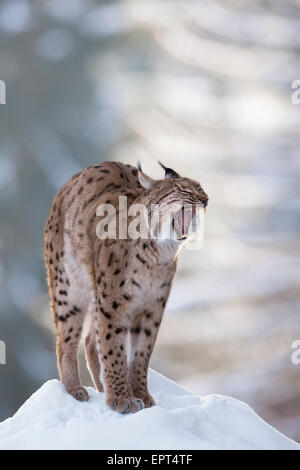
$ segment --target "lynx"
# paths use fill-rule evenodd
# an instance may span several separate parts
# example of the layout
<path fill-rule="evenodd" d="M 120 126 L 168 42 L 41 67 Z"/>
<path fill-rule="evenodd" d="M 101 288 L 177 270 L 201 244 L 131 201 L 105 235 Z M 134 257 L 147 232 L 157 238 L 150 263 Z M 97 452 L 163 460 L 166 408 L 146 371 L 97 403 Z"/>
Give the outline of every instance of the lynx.
<path fill-rule="evenodd" d="M 155 180 L 146 175 L 141 168 L 114 162 L 104 162 L 85 169 L 73 176 L 57 194 L 53 201 L 44 232 L 44 253 L 47 270 L 51 309 L 56 331 L 56 349 L 60 378 L 66 389 L 75 399 L 82 401 L 88 400 L 88 392 L 80 383 L 78 368 L 77 352 L 85 318 L 89 318 L 89 327 L 85 342 L 87 364 L 97 390 L 106 392 L 106 402 L 109 407 L 121 413 L 135 412 L 145 407 L 151 407 L 156 403 L 148 391 L 147 380 L 148 366 L 176 270 L 177 254 L 182 244 L 188 237 L 188 227 L 195 214 L 194 208 L 200 203 L 206 208 L 208 198 L 200 185 L 193 180 L 181 177 L 174 171 L 161 165 L 166 172 L 163 180 Z M 126 196 L 130 205 L 140 203 L 149 208 L 151 204 L 162 204 L 166 211 L 176 203 L 191 204 L 193 208 L 189 216 L 183 219 L 181 209 L 172 220 L 172 229 L 178 236 L 172 239 L 128 238 L 102 239 L 97 236 L 97 207 L 102 204 L 111 204 L 118 208 L 118 196 Z"/>

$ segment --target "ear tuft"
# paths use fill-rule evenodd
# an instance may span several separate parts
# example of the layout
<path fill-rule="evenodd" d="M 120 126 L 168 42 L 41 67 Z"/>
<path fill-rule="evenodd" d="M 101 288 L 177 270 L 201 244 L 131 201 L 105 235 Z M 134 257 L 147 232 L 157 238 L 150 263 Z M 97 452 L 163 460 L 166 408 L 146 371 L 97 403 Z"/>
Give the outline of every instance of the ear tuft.
<path fill-rule="evenodd" d="M 167 169 L 164 164 L 160 161 L 158 161 L 159 165 L 166 171 Z"/>
<path fill-rule="evenodd" d="M 138 172 L 138 178 L 141 185 L 144 189 L 148 190 L 152 189 L 153 185 L 155 184 L 155 180 L 151 178 L 144 173 L 142 171 L 141 164 L 138 160 L 137 164 Z"/>
<path fill-rule="evenodd" d="M 175 179 L 180 178 L 179 174 L 170 168 L 165 167 L 159 160 L 158 162 L 160 165 L 165 171 L 165 179 Z"/>

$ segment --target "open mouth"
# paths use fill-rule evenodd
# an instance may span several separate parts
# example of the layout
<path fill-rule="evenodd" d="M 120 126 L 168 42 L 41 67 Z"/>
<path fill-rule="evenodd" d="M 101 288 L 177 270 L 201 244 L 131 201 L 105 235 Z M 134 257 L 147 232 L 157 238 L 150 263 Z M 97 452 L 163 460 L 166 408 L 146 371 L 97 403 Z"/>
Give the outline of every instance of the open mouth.
<path fill-rule="evenodd" d="M 184 206 L 174 217 L 172 223 L 173 229 L 176 233 L 177 239 L 184 240 L 188 239 L 188 234 L 190 225 L 197 212 L 197 207 L 194 205 L 188 207 Z"/>

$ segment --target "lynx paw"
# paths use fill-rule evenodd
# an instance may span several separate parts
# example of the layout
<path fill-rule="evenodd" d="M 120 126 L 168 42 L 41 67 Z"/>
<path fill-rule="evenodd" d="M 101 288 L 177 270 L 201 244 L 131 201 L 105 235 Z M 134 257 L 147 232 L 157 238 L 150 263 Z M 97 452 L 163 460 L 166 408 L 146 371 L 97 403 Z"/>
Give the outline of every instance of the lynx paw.
<path fill-rule="evenodd" d="M 68 393 L 70 393 L 76 400 L 81 401 L 87 401 L 89 398 L 88 392 L 86 391 L 84 387 L 80 386 L 79 386 L 68 389 Z"/>
<path fill-rule="evenodd" d="M 134 391 L 134 395 L 142 400 L 144 404 L 145 408 L 149 408 L 155 406 L 155 401 L 149 392 L 146 392 L 142 390 L 139 389 Z"/>
<path fill-rule="evenodd" d="M 130 413 L 134 413 L 141 410 L 145 407 L 143 402 L 141 399 L 133 397 L 128 398 L 124 396 L 112 396 L 108 398 L 107 398 L 106 402 L 108 406 L 112 409 L 117 411 L 120 413 L 125 414 Z"/>

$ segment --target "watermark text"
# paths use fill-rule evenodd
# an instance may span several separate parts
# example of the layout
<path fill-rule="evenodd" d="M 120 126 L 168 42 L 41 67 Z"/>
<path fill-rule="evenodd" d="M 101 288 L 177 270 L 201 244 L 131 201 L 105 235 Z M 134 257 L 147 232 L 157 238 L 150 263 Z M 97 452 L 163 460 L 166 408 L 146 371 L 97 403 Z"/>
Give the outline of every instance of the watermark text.
<path fill-rule="evenodd" d="M 292 354 L 291 356 L 291 360 L 294 365 L 299 365 L 300 363 L 300 340 L 294 340 L 292 344 L 291 343 L 291 348 L 295 350 Z"/>
<path fill-rule="evenodd" d="M 300 104 L 300 79 L 296 80 L 294 80 L 291 85 L 291 88 L 295 90 L 292 94 L 291 96 L 291 100 L 293 104 L 298 105 Z"/>
<path fill-rule="evenodd" d="M 6 85 L 4 81 L 2 80 L 0 80 L 0 104 L 6 104 Z"/>
<path fill-rule="evenodd" d="M 0 365 L 5 365 L 6 363 L 6 345 L 4 341 L 0 340 Z"/>
<path fill-rule="evenodd" d="M 184 245 L 186 249 L 200 249 L 203 247 L 204 235 L 204 214 L 205 210 L 203 204 L 185 204 L 187 203 L 157 204 L 146 205 L 139 203 L 135 203 L 127 206 L 127 196 L 119 196 L 118 200 L 118 204 L 114 205 L 109 202 L 98 206 L 96 212 L 96 216 L 101 218 L 96 227 L 96 234 L 99 239 L 125 239 L 136 240 L 141 239 L 145 240 L 148 239 L 160 241 L 177 242 L 186 241 L 190 243 Z"/>

